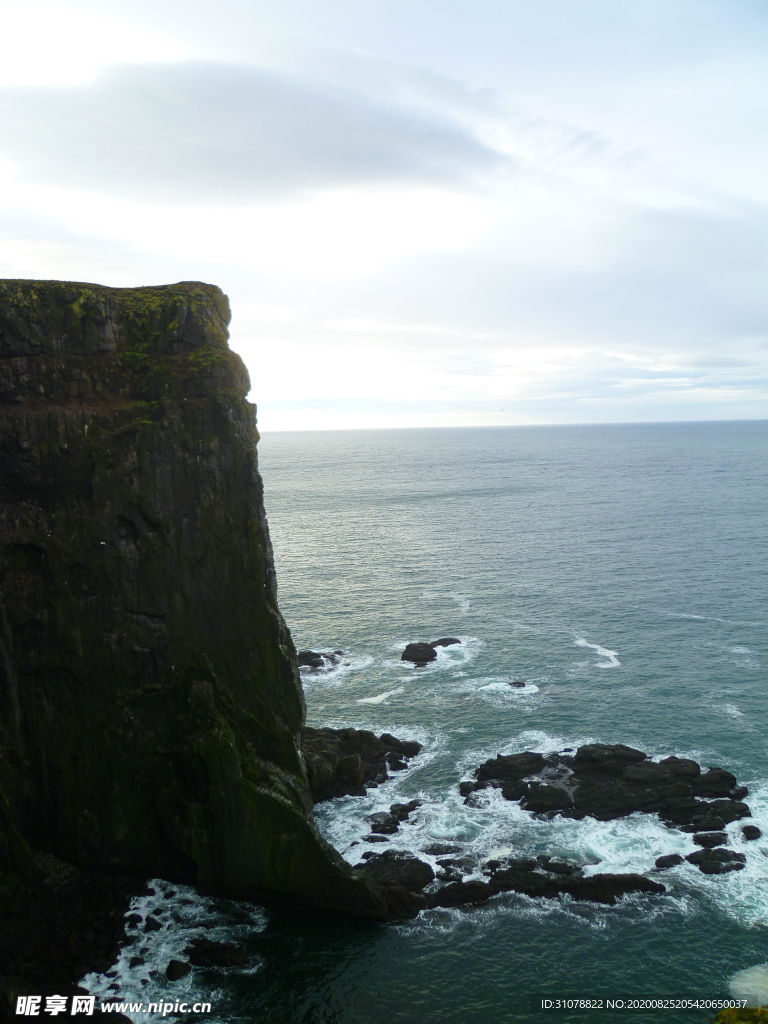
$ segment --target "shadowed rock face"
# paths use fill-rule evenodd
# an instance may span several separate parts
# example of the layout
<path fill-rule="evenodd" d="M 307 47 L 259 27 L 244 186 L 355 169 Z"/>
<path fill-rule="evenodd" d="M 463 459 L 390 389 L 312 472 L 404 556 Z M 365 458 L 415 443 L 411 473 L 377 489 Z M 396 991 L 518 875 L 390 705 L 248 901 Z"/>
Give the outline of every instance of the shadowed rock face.
<path fill-rule="evenodd" d="M 227 347 L 228 301 L 216 287 L 194 283 L 155 288 L 121 289 L 53 282 L 3 281 L 0 288 L 0 869 L 24 869 L 24 842 L 79 865 L 189 881 L 222 894 L 380 917 L 383 903 L 318 836 L 311 822 L 312 799 L 297 745 L 305 710 L 292 641 L 277 607 L 274 571 L 256 459 L 257 435 L 246 367 Z"/>

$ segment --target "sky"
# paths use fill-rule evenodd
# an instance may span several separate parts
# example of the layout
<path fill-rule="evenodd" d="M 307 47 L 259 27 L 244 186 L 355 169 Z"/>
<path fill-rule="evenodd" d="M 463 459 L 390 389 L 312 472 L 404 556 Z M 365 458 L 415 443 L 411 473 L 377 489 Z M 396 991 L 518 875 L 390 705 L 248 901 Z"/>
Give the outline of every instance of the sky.
<path fill-rule="evenodd" d="M 233 313 L 230 343 L 248 365 L 260 430 L 711 420 L 768 418 L 768 3 L 756 0 L 219 0 L 215 6 L 195 0 L 0 0 L 0 277 L 90 281 L 121 287 L 201 280 L 217 284 L 229 295 Z"/>

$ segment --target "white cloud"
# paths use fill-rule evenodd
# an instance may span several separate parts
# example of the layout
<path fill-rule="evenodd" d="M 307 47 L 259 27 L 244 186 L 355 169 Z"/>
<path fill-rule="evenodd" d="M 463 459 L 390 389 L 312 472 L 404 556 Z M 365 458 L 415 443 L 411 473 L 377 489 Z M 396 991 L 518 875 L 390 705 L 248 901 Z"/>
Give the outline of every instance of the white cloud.
<path fill-rule="evenodd" d="M 506 167 L 510 161 L 445 118 L 423 116 L 370 102 L 348 90 L 334 90 L 267 69 L 206 63 L 124 66 L 107 72 L 90 84 L 67 88 L 9 88 L 0 94 L 0 151 L 27 179 L 170 204 L 210 203 L 240 205 L 268 197 L 362 183 L 402 182 L 461 183 Z"/>
<path fill-rule="evenodd" d="M 765 416 L 768 367 L 767 83 L 768 19 L 751 0 L 736 8 L 722 0 L 569 1 L 490 0 L 479 16 L 477 5 L 373 0 L 369 3 L 224 0 L 217 20 L 198 0 L 133 0 L 129 14 L 114 0 L 1 8 L 16 44 L 0 79 L 0 275 L 96 280 L 117 285 L 209 279 L 229 292 L 234 310 L 232 343 L 249 362 L 262 428 L 539 422 Z"/>

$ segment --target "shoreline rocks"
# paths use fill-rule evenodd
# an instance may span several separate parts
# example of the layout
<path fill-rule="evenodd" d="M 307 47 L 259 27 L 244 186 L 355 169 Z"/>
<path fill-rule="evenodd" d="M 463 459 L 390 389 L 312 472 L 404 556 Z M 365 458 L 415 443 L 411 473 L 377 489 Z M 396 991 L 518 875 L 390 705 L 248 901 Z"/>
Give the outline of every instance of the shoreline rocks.
<path fill-rule="evenodd" d="M 31 853 L 36 869 L 34 881 L 5 873 L 0 881 L 0 1022 L 16 1021 L 16 998 L 22 995 L 60 994 L 68 996 L 84 992 L 76 983 L 90 971 L 105 972 L 114 964 L 125 936 L 126 914 L 132 897 L 146 890 L 145 882 L 137 878 L 77 868 L 50 855 Z"/>
<path fill-rule="evenodd" d="M 314 803 L 346 795 L 364 796 L 369 788 L 374 788 L 389 778 L 389 772 L 407 769 L 407 759 L 419 753 L 422 745 L 415 741 L 400 740 L 386 732 L 378 738 L 369 730 L 317 728 L 306 727 L 301 732 L 300 748 L 305 760 L 310 789 Z"/>

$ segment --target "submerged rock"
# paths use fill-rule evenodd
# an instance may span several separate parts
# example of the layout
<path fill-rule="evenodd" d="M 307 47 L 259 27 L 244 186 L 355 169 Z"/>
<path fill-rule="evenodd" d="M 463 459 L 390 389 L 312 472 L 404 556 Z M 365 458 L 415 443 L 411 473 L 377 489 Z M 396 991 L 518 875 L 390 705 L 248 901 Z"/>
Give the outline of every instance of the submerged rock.
<path fill-rule="evenodd" d="M 311 820 L 312 799 L 296 740 L 305 715 L 293 644 L 276 603 L 275 575 L 257 465 L 254 407 L 244 399 L 251 386 L 242 360 L 227 347 L 228 301 L 219 288 L 192 282 L 157 288 L 118 289 L 58 282 L 3 281 L 0 285 L 0 650 L 4 681 L 0 691 L 0 856 L 0 870 L 25 871 L 26 843 L 76 864 L 195 884 L 205 890 L 280 906 L 299 906 L 381 919 L 387 912 L 381 897 L 357 878 L 317 832 Z"/>
<path fill-rule="evenodd" d="M 305 760 L 313 803 L 348 795 L 363 796 L 369 787 L 375 787 L 389 778 L 389 772 L 407 768 L 406 759 L 416 755 L 421 749 L 421 743 L 400 740 L 387 733 L 377 737 L 370 731 L 350 728 L 339 730 L 327 728 L 316 729 L 306 727 L 301 732 L 301 751 Z"/>

